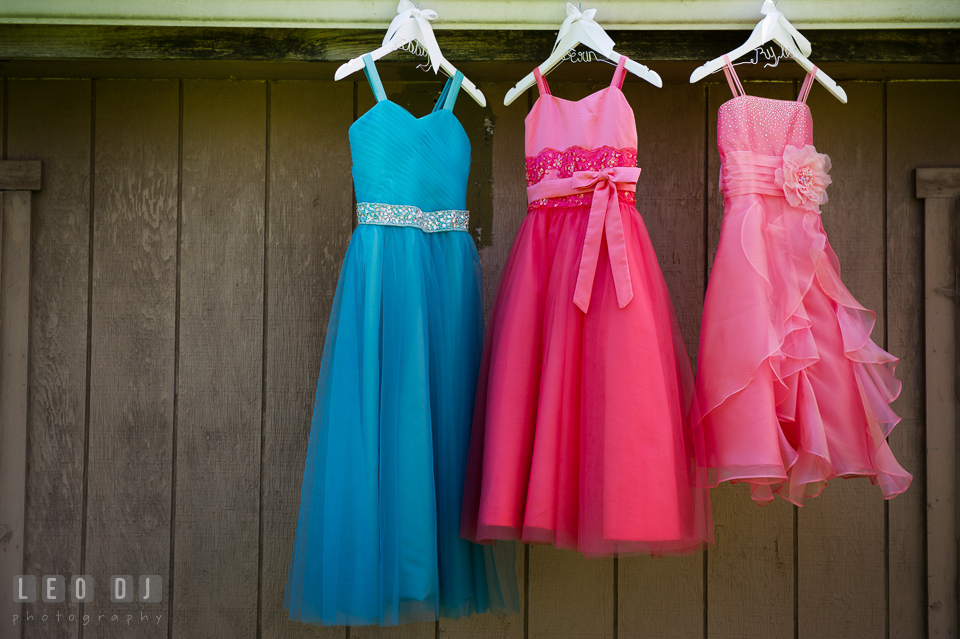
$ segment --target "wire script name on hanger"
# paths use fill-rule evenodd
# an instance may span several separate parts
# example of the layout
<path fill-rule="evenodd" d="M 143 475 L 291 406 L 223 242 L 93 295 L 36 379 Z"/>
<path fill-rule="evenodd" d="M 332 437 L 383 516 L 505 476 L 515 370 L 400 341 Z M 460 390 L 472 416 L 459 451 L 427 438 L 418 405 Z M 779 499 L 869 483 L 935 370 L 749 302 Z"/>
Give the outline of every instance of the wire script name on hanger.
<path fill-rule="evenodd" d="M 746 64 L 755 65 L 759 63 L 761 56 L 765 59 L 764 68 L 772 67 L 776 67 L 781 60 L 789 59 L 792 57 L 790 52 L 780 47 L 779 54 L 772 45 L 764 47 L 757 47 L 753 52 L 754 56 L 752 60 L 745 60 L 740 62 L 734 63 L 734 66 Z"/>
<path fill-rule="evenodd" d="M 588 62 L 604 62 L 616 66 L 615 63 L 591 50 L 579 51 L 575 49 L 571 49 L 561 58 L 561 62 L 569 61 L 573 63 Z"/>

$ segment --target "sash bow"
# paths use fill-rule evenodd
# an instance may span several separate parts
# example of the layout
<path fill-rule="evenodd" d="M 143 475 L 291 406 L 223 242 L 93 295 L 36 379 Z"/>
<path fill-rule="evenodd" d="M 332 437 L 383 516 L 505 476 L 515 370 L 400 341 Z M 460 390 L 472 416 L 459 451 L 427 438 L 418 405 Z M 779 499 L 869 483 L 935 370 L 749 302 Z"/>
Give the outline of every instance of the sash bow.
<path fill-rule="evenodd" d="M 619 308 L 625 307 L 633 298 L 633 292 L 622 216 L 616 190 L 636 191 L 636 182 L 642 170 L 638 167 L 612 167 L 594 171 L 575 171 L 569 179 L 548 179 L 528 187 L 528 201 L 593 192 L 592 202 L 584 238 L 573 302 L 586 314 L 589 309 L 602 240 L 605 237 Z"/>

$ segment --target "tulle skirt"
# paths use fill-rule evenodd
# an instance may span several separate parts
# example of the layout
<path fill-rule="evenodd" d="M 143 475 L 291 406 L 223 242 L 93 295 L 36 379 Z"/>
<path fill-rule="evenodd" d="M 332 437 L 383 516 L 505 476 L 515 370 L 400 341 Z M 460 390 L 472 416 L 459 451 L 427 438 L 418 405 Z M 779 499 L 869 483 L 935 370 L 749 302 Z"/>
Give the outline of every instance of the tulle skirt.
<path fill-rule="evenodd" d="M 709 486 L 725 481 L 750 483 L 753 500 L 766 504 L 777 494 L 797 505 L 818 494 L 833 478 L 864 476 L 880 486 L 886 499 L 905 491 L 913 478 L 896 461 L 885 439 L 899 420 L 888 405 L 899 395 L 901 384 L 893 375 L 897 359 L 870 340 L 876 314 L 860 306 L 840 280 L 839 263 L 827 239 L 818 212 L 791 207 L 783 197 L 747 193 L 728 198 L 715 262 L 709 280 L 702 323 L 697 382 L 707 454 Z"/>
<path fill-rule="evenodd" d="M 620 309 L 605 241 L 602 245 L 588 312 L 584 313 L 572 302 L 591 201 L 576 207 L 531 206 L 515 240 L 500 285 L 484 349 L 470 449 L 461 530 L 465 538 L 480 541 L 516 539 L 580 551 L 587 556 L 646 554 L 687 554 L 714 540 L 708 493 L 696 475 L 703 459 L 703 440 L 692 427 L 693 377 L 667 289 L 643 221 L 631 202 L 620 201 L 634 298 Z"/>
<path fill-rule="evenodd" d="M 513 544 L 482 546 L 462 540 L 459 533 L 462 490 L 483 332 L 479 257 L 470 235 L 460 232 L 425 233 L 417 229 L 361 224 L 353 233 L 340 275 L 325 342 L 306 457 L 296 538 L 288 573 L 283 605 L 295 620 L 320 624 L 394 624 L 491 611 L 517 612 L 518 602 Z"/>

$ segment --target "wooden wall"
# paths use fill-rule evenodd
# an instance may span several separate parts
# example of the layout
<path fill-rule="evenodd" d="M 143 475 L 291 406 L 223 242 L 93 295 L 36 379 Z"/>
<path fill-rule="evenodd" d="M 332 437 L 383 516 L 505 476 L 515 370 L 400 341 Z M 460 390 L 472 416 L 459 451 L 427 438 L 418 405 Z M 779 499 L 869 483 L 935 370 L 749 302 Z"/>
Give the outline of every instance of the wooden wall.
<path fill-rule="evenodd" d="M 3 158 L 43 160 L 44 187 L 34 195 L 25 561 L 26 574 L 93 574 L 100 589 L 93 604 L 30 604 L 22 637 L 420 638 L 676 637 L 681 638 L 907 638 L 927 636 L 926 588 L 922 202 L 914 198 L 915 167 L 960 165 L 960 82 L 893 81 L 845 82 L 850 104 L 842 105 L 817 86 L 812 93 L 816 146 L 833 158 L 833 184 L 822 216 L 851 290 L 863 304 L 879 312 L 873 339 L 899 356 L 903 393 L 893 407 L 904 419 L 890 438 L 894 453 L 916 479 L 907 493 L 887 503 L 867 480 L 836 481 L 800 510 L 782 500 L 757 508 L 743 485 L 713 491 L 717 546 L 688 558 L 591 560 L 545 547 L 525 547 L 517 559 L 524 614 L 503 619 L 488 616 L 393 628 L 317 628 L 289 622 L 280 606 L 297 517 L 301 476 L 323 337 L 340 266 L 351 233 L 353 198 L 346 128 L 373 101 L 362 75 L 357 82 L 189 80 L 4 80 L 2 103 Z M 717 188 L 716 111 L 730 95 L 726 84 L 667 84 L 661 91 L 630 77 L 623 89 L 635 109 L 640 134 L 638 204 L 652 236 L 691 353 L 695 353 L 702 302 L 723 210 Z M 482 84 L 490 105 L 482 110 L 461 93 L 456 110 L 472 140 L 473 164 L 468 200 L 481 253 L 487 308 L 525 207 L 522 124 L 531 100 L 503 107 L 506 79 Z M 101 588 L 111 574 L 160 574 L 164 580 L 163 604 L 110 604 Z M 386 83 L 389 96 L 418 114 L 427 113 L 441 83 Z M 786 99 L 796 96 L 799 82 L 747 83 L 747 93 Z M 553 93 L 575 100 L 600 86 L 552 81 Z"/>

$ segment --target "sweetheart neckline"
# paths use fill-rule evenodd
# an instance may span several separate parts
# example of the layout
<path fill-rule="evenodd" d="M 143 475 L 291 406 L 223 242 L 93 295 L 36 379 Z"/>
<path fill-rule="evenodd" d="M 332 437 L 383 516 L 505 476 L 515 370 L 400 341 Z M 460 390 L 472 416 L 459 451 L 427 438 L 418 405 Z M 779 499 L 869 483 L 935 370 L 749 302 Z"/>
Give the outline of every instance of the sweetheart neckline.
<path fill-rule="evenodd" d="M 541 99 L 547 96 L 561 102 L 569 104 L 578 104 L 587 100 L 595 97 L 613 88 L 623 99 L 632 113 L 632 108 L 621 88 L 611 85 L 592 93 L 578 100 L 570 100 L 553 95 L 552 93 L 540 94 L 534 104 L 531 108 L 525 119 L 529 117 L 540 103 Z"/>
<path fill-rule="evenodd" d="M 445 111 L 451 115 L 457 123 L 458 128 L 469 141 L 469 137 L 462 123 L 450 109 L 439 109 L 418 117 L 404 107 L 386 97 L 384 100 L 379 101 L 372 107 L 360 116 L 348 127 L 351 128 L 372 112 L 381 104 L 388 103 L 396 107 L 417 122 L 422 122 L 431 116 L 436 115 Z"/>
<path fill-rule="evenodd" d="M 538 100 L 546 95 L 560 101 L 573 104 L 576 104 L 596 96 L 610 89 L 616 89 L 622 96 L 623 94 L 622 90 L 618 87 L 610 85 L 585 96 L 578 100 L 573 100 L 562 98 L 551 93 L 541 94 L 538 96 Z"/>

